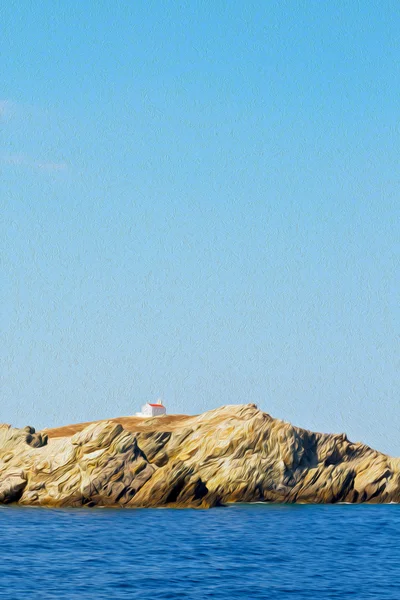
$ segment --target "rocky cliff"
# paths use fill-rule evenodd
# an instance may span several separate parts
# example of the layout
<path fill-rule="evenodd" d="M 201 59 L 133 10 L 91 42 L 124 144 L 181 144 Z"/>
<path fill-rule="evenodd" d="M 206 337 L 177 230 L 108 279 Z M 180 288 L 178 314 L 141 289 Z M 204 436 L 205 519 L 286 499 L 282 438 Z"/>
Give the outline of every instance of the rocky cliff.
<path fill-rule="evenodd" d="M 376 502 L 400 502 L 400 459 L 391 458 L 362 444 L 350 442 L 345 435 L 323 434 L 310 432 L 273 418 L 252 404 L 227 406 L 194 417 L 168 416 L 145 419 L 128 417 L 55 429 L 36 433 L 33 428 L 17 429 L 0 424 L 0 502 L 50 506 L 110 506 L 143 507 L 178 506 L 210 507 L 231 502 L 253 502 L 257 501 L 293 503 Z"/>

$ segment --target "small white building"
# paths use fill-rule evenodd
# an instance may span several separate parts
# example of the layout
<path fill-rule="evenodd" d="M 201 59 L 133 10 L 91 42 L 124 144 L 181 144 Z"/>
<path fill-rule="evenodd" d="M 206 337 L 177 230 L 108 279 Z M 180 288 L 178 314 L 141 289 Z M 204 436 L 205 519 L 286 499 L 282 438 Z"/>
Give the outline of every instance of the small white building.
<path fill-rule="evenodd" d="M 147 403 L 142 406 L 142 410 L 140 413 L 136 413 L 136 416 L 145 417 L 153 417 L 162 415 L 166 414 L 166 408 L 162 403 L 160 399 L 155 403 Z"/>

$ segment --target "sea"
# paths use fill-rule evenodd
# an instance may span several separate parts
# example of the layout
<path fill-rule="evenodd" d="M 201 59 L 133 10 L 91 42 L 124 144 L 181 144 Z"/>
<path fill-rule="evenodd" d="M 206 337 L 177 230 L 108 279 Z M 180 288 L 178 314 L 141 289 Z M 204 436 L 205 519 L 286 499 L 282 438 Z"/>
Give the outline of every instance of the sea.
<path fill-rule="evenodd" d="M 60 600 L 181 599 L 249 600 L 264 599 L 323 600 L 327 599 L 356 600 L 400 600 L 400 505 L 302 505 L 238 504 L 209 510 L 189 509 L 78 509 L 64 510 L 3 506 L 0 510 L 0 597 L 9 600 Z"/>

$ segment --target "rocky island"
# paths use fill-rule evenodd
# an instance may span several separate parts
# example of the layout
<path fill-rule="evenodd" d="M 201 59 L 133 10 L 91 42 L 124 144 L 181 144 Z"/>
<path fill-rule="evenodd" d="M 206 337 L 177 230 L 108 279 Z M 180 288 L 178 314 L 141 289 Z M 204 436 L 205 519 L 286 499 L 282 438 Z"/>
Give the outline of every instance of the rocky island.
<path fill-rule="evenodd" d="M 46 430 L 36 433 L 33 427 L 19 429 L 0 424 L 0 502 L 57 507 L 101 506 L 146 507 L 211 507 L 234 502 L 312 503 L 361 502 L 386 503 L 400 501 L 400 459 L 389 457 L 362 444 L 349 441 L 345 434 L 324 434 L 311 432 L 274 418 L 258 409 L 254 404 L 225 406 L 198 416 L 170 415 L 151 418 L 125 417 Z"/>

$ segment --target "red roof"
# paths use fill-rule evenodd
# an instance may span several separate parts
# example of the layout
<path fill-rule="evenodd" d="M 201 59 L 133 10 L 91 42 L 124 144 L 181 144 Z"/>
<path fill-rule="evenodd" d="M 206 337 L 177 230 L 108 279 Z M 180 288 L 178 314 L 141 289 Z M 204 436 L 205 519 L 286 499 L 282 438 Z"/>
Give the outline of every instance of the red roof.
<path fill-rule="evenodd" d="M 149 406 L 155 407 L 166 408 L 161 404 L 155 404 L 149 403 L 148 402 Z"/>

